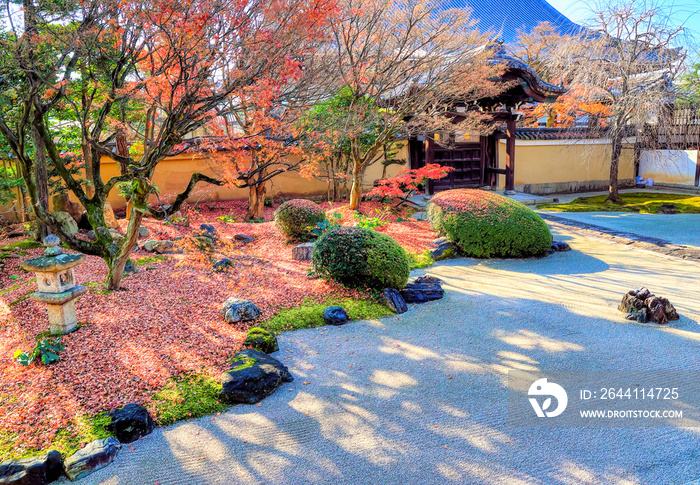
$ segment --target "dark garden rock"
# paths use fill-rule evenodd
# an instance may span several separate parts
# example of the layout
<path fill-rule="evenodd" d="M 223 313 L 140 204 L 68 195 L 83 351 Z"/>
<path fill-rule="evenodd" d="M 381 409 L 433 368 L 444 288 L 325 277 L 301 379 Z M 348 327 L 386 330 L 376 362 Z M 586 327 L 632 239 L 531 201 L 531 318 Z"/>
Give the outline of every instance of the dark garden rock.
<path fill-rule="evenodd" d="M 678 214 L 682 212 L 677 208 L 678 207 L 674 204 L 661 204 L 660 209 L 659 208 L 658 213 L 663 214 Z"/>
<path fill-rule="evenodd" d="M 88 239 L 93 240 L 93 241 L 97 239 L 94 230 L 89 230 L 85 235 Z"/>
<path fill-rule="evenodd" d="M 268 354 L 275 352 L 279 350 L 278 342 L 276 336 L 270 331 L 257 327 L 252 327 L 249 331 L 243 344 L 265 353 Z"/>
<path fill-rule="evenodd" d="M 146 251 L 156 253 L 158 254 L 171 253 L 175 252 L 175 245 L 174 241 L 168 240 L 149 240 L 144 243 L 143 248 Z"/>
<path fill-rule="evenodd" d="M 210 239 L 215 242 L 218 238 L 218 233 L 216 229 L 213 225 L 203 223 L 200 226 L 199 236 L 205 237 Z"/>
<path fill-rule="evenodd" d="M 292 248 L 292 256 L 294 260 L 304 261 L 311 260 L 313 248 L 314 248 L 314 242 L 307 242 L 298 245 Z"/>
<path fill-rule="evenodd" d="M 679 316 L 674 306 L 665 298 L 659 297 L 653 294 L 647 288 L 641 288 L 638 290 L 632 290 L 624 295 L 618 309 L 627 314 L 626 319 L 645 323 L 648 321 L 660 324 L 667 324 L 669 321 L 678 320 Z"/>
<path fill-rule="evenodd" d="M 407 305 L 404 299 L 399 292 L 399 291 L 393 288 L 387 288 L 382 291 L 382 299 L 385 305 L 389 307 L 394 313 L 399 314 L 405 313 L 408 309 Z"/>
<path fill-rule="evenodd" d="M 252 349 L 237 352 L 233 358 L 232 369 L 222 374 L 222 399 L 230 403 L 240 403 L 255 404 L 272 393 L 284 382 L 290 382 L 294 379 L 286 367 L 282 363 L 262 352 Z"/>
<path fill-rule="evenodd" d="M 65 474 L 73 481 L 80 479 L 110 464 L 116 457 L 121 448 L 121 444 L 114 436 L 109 438 L 93 441 L 66 459 L 64 463 Z"/>
<path fill-rule="evenodd" d="M 126 263 L 124 269 L 124 274 L 128 275 L 129 274 L 137 274 L 138 270 L 136 266 L 130 258 Z"/>
<path fill-rule="evenodd" d="M 348 323 L 349 319 L 346 310 L 339 306 L 333 306 L 325 309 L 323 315 L 324 320 L 327 325 L 332 325 L 337 326 L 342 325 Z"/>
<path fill-rule="evenodd" d="M 88 219 L 87 211 L 83 211 L 78 222 L 78 228 L 82 230 L 87 230 L 89 231 L 93 229 Z"/>
<path fill-rule="evenodd" d="M 129 443 L 149 434 L 154 430 L 154 422 L 146 409 L 142 406 L 137 404 L 131 403 L 122 408 L 111 411 L 108 415 L 112 420 L 108 428 L 121 443 Z"/>
<path fill-rule="evenodd" d="M 235 234 L 233 237 L 235 240 L 246 244 L 254 242 L 254 238 L 251 236 L 244 234 Z"/>
<path fill-rule="evenodd" d="M 248 300 L 233 297 L 229 298 L 223 303 L 221 313 L 227 323 L 234 323 L 254 320 L 259 317 L 262 313 L 258 306 Z"/>
<path fill-rule="evenodd" d="M 569 251 L 572 249 L 571 248 L 568 243 L 561 241 L 553 241 L 551 246 L 550 253 L 557 252 L 562 252 Z"/>
<path fill-rule="evenodd" d="M 53 450 L 39 457 L 5 461 L 0 466 L 0 484 L 5 485 L 45 485 L 57 480 L 63 474 L 63 467 L 61 455 L 58 451 Z"/>
<path fill-rule="evenodd" d="M 407 304 L 408 303 L 424 303 L 443 298 L 444 294 L 444 290 L 442 288 L 442 281 L 437 278 L 430 276 L 424 276 L 416 279 L 414 282 L 407 284 L 405 288 L 399 292 Z"/>
<path fill-rule="evenodd" d="M 213 267 L 215 272 L 222 273 L 222 272 L 226 272 L 230 269 L 234 267 L 233 263 L 230 259 L 226 258 L 222 258 L 214 263 Z"/>
<path fill-rule="evenodd" d="M 434 261 L 438 261 L 450 258 L 456 255 L 457 246 L 453 243 L 449 241 L 445 238 L 439 238 L 432 243 L 436 245 L 435 249 L 430 250 L 430 255 Z"/>

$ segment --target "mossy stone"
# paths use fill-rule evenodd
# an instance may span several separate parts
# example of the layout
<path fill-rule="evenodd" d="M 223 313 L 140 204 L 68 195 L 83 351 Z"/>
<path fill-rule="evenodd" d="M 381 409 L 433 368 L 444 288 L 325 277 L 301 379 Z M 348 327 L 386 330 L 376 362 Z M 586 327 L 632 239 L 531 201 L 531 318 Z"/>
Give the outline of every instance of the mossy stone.
<path fill-rule="evenodd" d="M 270 331 L 258 327 L 254 327 L 249 330 L 243 345 L 249 346 L 267 354 L 275 352 L 279 350 L 278 342 L 276 336 Z"/>

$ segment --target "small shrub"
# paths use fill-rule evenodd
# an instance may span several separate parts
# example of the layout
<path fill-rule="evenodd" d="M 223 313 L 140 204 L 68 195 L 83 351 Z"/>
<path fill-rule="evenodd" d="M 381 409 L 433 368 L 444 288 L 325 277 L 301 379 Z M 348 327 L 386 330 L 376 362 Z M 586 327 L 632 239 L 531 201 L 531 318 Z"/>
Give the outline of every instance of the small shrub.
<path fill-rule="evenodd" d="M 317 204 L 312 201 L 304 199 L 293 199 L 280 205 L 275 212 L 274 217 L 276 227 L 290 240 L 301 240 L 307 238 L 311 232 L 318 224 L 326 219 L 325 211 Z"/>
<path fill-rule="evenodd" d="M 313 268 L 319 276 L 329 278 L 349 287 L 362 287 L 382 289 L 388 287 L 400 289 L 406 285 L 409 273 L 409 259 L 404 249 L 391 237 L 366 228 L 337 226 L 327 231 L 317 240 L 312 255 Z"/>
<path fill-rule="evenodd" d="M 66 347 L 61 344 L 61 338 L 59 337 L 53 340 L 49 339 L 43 339 L 38 341 L 34 349 L 29 353 L 25 352 L 21 350 L 17 350 L 14 355 L 14 359 L 22 365 L 29 366 L 34 360 L 39 359 L 41 363 L 48 365 L 59 360 L 60 358 L 58 354 Z"/>
<path fill-rule="evenodd" d="M 329 229 L 334 226 L 341 225 L 342 219 L 342 214 L 338 213 L 333 213 L 329 219 L 325 219 L 317 224 L 315 228 L 310 231 L 310 235 L 317 237 L 321 236 L 325 232 Z"/>
<path fill-rule="evenodd" d="M 498 257 L 526 257 L 544 254 L 551 247 L 552 237 L 548 227 L 539 215 L 521 203 L 492 192 L 470 189 L 457 189 L 443 192 L 433 197 L 428 206 L 428 216 L 432 228 L 442 236 L 446 237 L 456 244 L 465 255 L 479 258 Z"/>

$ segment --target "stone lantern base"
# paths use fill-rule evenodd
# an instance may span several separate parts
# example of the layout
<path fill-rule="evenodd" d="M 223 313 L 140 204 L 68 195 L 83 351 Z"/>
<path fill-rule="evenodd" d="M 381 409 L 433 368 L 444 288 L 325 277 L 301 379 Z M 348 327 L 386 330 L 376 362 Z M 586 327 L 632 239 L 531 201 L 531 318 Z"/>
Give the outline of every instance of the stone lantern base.
<path fill-rule="evenodd" d="M 67 291 L 60 293 L 35 292 L 30 295 L 31 299 L 38 302 L 46 303 L 47 307 L 50 327 L 50 333 L 53 335 L 61 335 L 69 333 L 73 331 L 77 328 L 77 318 L 74 299 L 87 291 L 86 287 L 78 285 Z"/>

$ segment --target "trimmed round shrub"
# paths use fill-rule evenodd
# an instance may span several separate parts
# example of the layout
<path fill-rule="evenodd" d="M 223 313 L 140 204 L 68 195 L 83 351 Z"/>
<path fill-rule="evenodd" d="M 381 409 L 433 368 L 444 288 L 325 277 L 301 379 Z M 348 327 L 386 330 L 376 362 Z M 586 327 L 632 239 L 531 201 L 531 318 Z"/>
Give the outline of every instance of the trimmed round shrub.
<path fill-rule="evenodd" d="M 317 224 L 325 220 L 326 216 L 325 211 L 317 204 L 312 201 L 304 199 L 294 199 L 283 203 L 277 209 L 274 215 L 276 227 L 290 240 L 299 240 L 308 236 L 311 230 L 315 228 Z"/>
<path fill-rule="evenodd" d="M 401 289 L 407 284 L 410 269 L 408 256 L 403 248 L 393 239 L 387 235 L 370 229 L 355 227 L 336 226 L 328 230 L 316 241 L 312 254 L 313 269 L 321 276 L 332 279 L 348 287 L 362 287 L 382 289 L 387 287 Z"/>
<path fill-rule="evenodd" d="M 545 254 L 550 248 L 552 243 L 552 237 L 548 227 L 541 217 L 522 203 L 492 192 L 472 189 L 457 189 L 439 193 L 432 198 L 428 206 L 428 218 L 433 229 L 453 242 L 465 255 L 479 258 L 498 257 L 527 257 Z"/>

